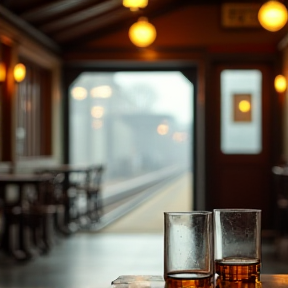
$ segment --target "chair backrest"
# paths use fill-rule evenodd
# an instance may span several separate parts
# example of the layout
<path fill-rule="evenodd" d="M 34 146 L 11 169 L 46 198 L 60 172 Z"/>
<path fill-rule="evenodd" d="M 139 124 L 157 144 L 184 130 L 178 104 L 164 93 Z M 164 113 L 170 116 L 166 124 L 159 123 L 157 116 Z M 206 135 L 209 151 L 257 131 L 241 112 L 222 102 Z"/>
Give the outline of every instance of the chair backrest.
<path fill-rule="evenodd" d="M 100 189 L 101 185 L 102 176 L 104 171 L 104 169 L 103 165 L 98 165 L 94 166 L 90 166 L 89 168 L 88 177 L 88 185 L 92 188 Z"/>

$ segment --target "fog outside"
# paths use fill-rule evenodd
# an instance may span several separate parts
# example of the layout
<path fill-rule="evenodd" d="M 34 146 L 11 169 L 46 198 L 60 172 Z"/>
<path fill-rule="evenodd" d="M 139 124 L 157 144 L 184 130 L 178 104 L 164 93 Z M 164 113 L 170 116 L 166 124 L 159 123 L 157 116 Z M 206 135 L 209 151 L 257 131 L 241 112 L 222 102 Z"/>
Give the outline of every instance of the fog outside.
<path fill-rule="evenodd" d="M 83 72 L 70 87 L 70 163 L 75 164 L 81 164 L 90 165 L 101 164 L 105 165 L 104 181 L 110 182 L 123 180 L 171 166 L 177 166 L 180 170 L 190 169 L 192 157 L 191 153 L 193 142 L 192 136 L 193 110 L 193 84 L 179 72 L 118 72 L 114 73 L 108 72 Z"/>

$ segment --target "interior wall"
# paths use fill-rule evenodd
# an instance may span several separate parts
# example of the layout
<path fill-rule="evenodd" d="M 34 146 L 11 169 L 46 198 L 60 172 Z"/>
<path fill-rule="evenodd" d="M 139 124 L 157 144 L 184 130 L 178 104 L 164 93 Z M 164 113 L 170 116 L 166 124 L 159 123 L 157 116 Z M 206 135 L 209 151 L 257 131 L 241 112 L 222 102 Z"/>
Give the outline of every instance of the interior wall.
<path fill-rule="evenodd" d="M 43 164 L 60 162 L 62 159 L 62 128 L 62 104 L 61 77 L 61 71 L 62 63 L 61 58 L 56 55 L 49 50 L 48 49 L 29 37 L 24 33 L 2 19 L 0 19 L 0 33 L 1 37 L 0 40 L 10 46 L 13 52 L 13 66 L 17 63 L 19 58 L 22 57 L 35 63 L 52 72 L 52 122 L 52 153 L 51 157 L 45 157 L 37 159 L 30 159 L 19 161 L 16 159 L 13 160 L 21 170 L 21 166 L 27 167 L 28 164 L 33 169 L 33 165 L 38 166 Z M 12 95 L 13 99 L 16 97 L 16 84 L 13 80 L 13 86 L 14 84 Z M 8 67 L 8 71 L 12 71 L 12 67 Z M 15 143 L 15 139 L 12 139 L 12 143 Z M 15 99 L 12 104 L 15 105 Z"/>

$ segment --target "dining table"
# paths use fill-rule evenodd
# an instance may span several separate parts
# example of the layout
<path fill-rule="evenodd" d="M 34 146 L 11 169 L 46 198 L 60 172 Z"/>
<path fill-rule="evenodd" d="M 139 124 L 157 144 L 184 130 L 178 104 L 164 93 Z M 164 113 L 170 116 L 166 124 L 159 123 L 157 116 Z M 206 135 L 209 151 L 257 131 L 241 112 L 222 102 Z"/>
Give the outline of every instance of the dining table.
<path fill-rule="evenodd" d="M 165 286 L 165 282 L 162 276 L 158 275 L 122 275 L 118 277 L 118 278 L 111 282 L 111 287 L 114 288 L 170 288 Z M 286 274 L 261 274 L 260 281 L 262 282 L 258 283 L 247 283 L 231 282 L 226 285 L 220 286 L 216 285 L 216 288 L 276 288 L 288 288 L 288 270 Z M 178 288 L 185 288 L 184 286 Z"/>

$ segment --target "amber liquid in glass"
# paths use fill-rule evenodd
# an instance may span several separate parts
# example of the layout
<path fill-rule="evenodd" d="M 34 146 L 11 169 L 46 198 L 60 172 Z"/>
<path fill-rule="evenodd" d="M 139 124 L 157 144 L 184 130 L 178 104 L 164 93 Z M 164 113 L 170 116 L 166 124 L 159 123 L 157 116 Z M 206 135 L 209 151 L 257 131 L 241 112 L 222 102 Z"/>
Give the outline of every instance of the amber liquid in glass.
<path fill-rule="evenodd" d="M 239 282 L 239 281 L 247 283 L 260 283 L 260 259 L 236 258 L 227 258 L 225 259 L 215 261 L 215 271 L 220 281 L 234 281 Z"/>
<path fill-rule="evenodd" d="M 165 280 L 165 287 L 168 288 L 212 288 L 212 279 L 213 279 L 212 275 L 202 274 L 204 275 L 194 274 L 183 274 L 180 273 L 176 274 L 168 274 L 168 275 Z"/>

